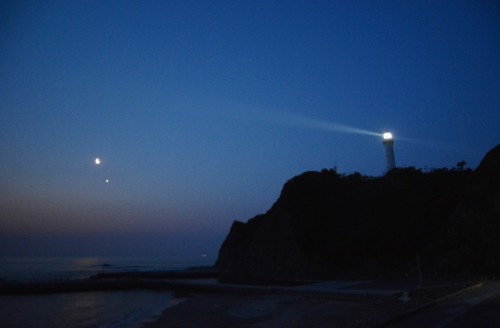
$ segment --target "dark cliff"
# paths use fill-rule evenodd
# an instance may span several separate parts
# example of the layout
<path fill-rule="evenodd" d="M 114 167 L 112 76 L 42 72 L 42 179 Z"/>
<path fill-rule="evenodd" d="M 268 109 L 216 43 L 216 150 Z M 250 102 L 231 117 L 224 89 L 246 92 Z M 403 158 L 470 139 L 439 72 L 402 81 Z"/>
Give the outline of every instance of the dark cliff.
<path fill-rule="evenodd" d="M 286 280 L 335 277 L 341 275 L 376 275 L 380 276 L 411 275 L 415 268 L 415 258 L 419 257 L 424 274 L 435 276 L 447 274 L 473 274 L 477 273 L 500 274 L 500 184 L 500 144 L 487 154 L 476 170 L 442 169 L 424 173 L 414 168 L 394 169 L 382 177 L 373 178 L 358 174 L 340 175 L 335 170 L 324 170 L 320 172 L 307 172 L 291 179 L 284 185 L 280 197 L 267 213 L 257 216 L 245 223 L 235 221 L 220 250 L 216 266 L 221 273 L 248 278 Z"/>

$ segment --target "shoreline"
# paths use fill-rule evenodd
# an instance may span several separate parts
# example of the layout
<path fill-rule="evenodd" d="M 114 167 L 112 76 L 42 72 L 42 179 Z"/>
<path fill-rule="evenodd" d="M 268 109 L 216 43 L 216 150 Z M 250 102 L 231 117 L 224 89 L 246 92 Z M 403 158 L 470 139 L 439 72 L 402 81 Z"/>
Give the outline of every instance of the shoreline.
<path fill-rule="evenodd" d="M 427 282 L 423 287 L 415 281 L 375 280 L 342 280 L 320 281 L 297 284 L 252 284 L 220 283 L 218 273 L 210 268 L 183 271 L 153 272 L 120 272 L 101 274 L 79 281 L 29 282 L 0 282 L 0 295 L 29 295 L 78 292 L 143 290 L 170 291 L 173 297 L 173 305 L 169 305 L 155 320 L 141 323 L 144 328 L 174 327 L 213 327 L 228 326 L 251 327 L 294 327 L 307 326 L 324 327 L 339 326 L 343 327 L 380 325 L 423 308 L 432 302 L 445 296 L 456 295 L 475 283 Z"/>
<path fill-rule="evenodd" d="M 245 327 L 332 327 L 370 326 L 382 323 L 406 311 L 416 305 L 402 304 L 395 302 L 380 302 L 380 300 L 361 301 L 349 300 L 342 300 L 319 295 L 314 296 L 279 293 L 275 293 L 255 295 L 244 295 L 217 293 L 197 294 L 175 306 L 165 309 L 156 321 L 143 324 L 143 328 L 177 327 L 193 328 L 198 327 L 228 327 L 232 326 Z"/>
<path fill-rule="evenodd" d="M 478 298 L 480 294 L 500 295 L 500 281 L 482 282 L 442 294 L 438 293 L 431 296 L 422 296 L 425 290 L 416 290 L 409 299 L 396 298 L 362 297 L 347 299 L 339 299 L 326 293 L 306 294 L 269 292 L 269 293 L 243 295 L 223 293 L 199 293 L 195 294 L 187 300 L 175 306 L 167 308 L 154 322 L 145 323 L 142 328 L 181 327 L 193 328 L 198 327 L 282 327 L 384 327 L 394 325 L 401 327 L 405 327 L 405 320 L 418 320 L 420 316 L 425 317 L 426 311 L 439 309 L 442 304 L 454 303 L 455 308 L 463 308 L 463 301 L 471 307 L 478 304 L 470 301 Z M 449 312 L 443 311 L 441 320 L 449 320 Z M 490 316 L 500 319 L 500 315 L 493 311 Z"/>
<path fill-rule="evenodd" d="M 212 267 L 196 267 L 185 270 L 165 271 L 124 272 L 98 273 L 88 278 L 82 279 L 28 281 L 6 280 L 0 280 L 0 295 L 18 295 L 41 294 L 95 291 L 130 290 L 143 289 L 162 289 L 174 291 L 185 288 L 181 280 L 217 279 L 217 274 Z"/>

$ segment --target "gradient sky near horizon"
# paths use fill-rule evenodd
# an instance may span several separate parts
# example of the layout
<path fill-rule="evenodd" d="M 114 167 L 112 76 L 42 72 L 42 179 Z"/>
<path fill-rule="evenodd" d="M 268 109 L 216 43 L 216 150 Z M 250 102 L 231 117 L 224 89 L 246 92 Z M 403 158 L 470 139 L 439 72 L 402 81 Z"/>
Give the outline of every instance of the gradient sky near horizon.
<path fill-rule="evenodd" d="M 1 1 L 0 10 L 0 255 L 52 255 L 161 254 L 171 256 L 195 256 L 205 253 L 213 260 L 233 220 L 246 220 L 271 208 L 286 180 L 305 171 L 336 167 L 340 173 L 358 172 L 376 177 L 385 171 L 385 155 L 379 134 L 388 129 L 395 135 L 396 164 L 427 169 L 453 166 L 463 159 L 474 169 L 488 150 L 500 142 L 500 8 L 497 1 L 119 1 L 77 0 L 73 1 Z M 96 156 L 102 159 L 100 166 L 93 163 Z"/>

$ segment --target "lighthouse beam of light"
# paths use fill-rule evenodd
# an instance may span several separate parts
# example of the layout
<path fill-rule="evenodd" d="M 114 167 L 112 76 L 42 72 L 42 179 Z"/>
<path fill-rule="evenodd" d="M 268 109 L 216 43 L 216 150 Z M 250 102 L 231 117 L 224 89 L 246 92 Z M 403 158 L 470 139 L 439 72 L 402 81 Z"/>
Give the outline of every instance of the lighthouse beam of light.
<path fill-rule="evenodd" d="M 275 123 L 283 125 L 298 127 L 316 130 L 320 130 L 330 132 L 335 132 L 346 133 L 371 136 L 382 137 L 382 133 L 367 130 L 336 123 L 329 122 L 308 117 L 301 115 L 284 112 L 273 111 L 267 113 L 264 118 L 272 121 Z"/>
<path fill-rule="evenodd" d="M 312 118 L 297 114 L 281 111 L 269 111 L 260 118 L 268 122 L 271 121 L 277 124 L 323 131 L 373 136 L 384 139 L 383 138 L 384 133 L 371 131 L 345 125 Z M 404 137 L 398 135 L 397 140 L 400 141 L 416 144 L 421 146 L 439 149 L 448 149 L 452 146 L 448 143 Z M 455 145 L 455 148 L 459 149 L 459 145 Z"/>
<path fill-rule="evenodd" d="M 329 132 L 345 133 L 378 137 L 383 139 L 383 133 L 367 130 L 342 124 L 334 123 L 284 111 L 266 108 L 237 104 L 230 104 L 231 112 L 230 116 L 234 117 L 250 119 L 256 121 L 268 124 L 270 123 L 285 126 L 304 128 Z M 397 137 L 398 142 L 403 142 L 416 144 L 424 147 L 428 147 L 438 149 L 448 149 L 452 148 L 461 149 L 463 145 L 457 144 L 452 144 L 444 142 L 404 137 L 399 135 Z"/>

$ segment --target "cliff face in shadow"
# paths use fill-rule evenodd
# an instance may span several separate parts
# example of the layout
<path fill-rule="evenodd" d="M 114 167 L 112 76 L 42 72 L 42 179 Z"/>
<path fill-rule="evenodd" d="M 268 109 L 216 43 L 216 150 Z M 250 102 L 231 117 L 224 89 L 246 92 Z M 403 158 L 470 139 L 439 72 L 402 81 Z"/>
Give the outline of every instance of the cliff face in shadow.
<path fill-rule="evenodd" d="M 358 174 L 340 175 L 335 170 L 324 170 L 320 172 L 307 172 L 291 179 L 284 185 L 280 197 L 267 213 L 257 216 L 245 223 L 235 221 L 220 250 L 216 266 L 220 272 L 247 278 L 286 280 L 334 277 L 344 275 L 410 276 L 415 274 L 417 255 L 420 261 L 423 275 L 436 276 L 452 274 L 500 274 L 500 144 L 488 153 L 476 170 L 441 169 L 426 173 L 414 168 L 394 169 L 382 177 L 373 178 Z"/>

